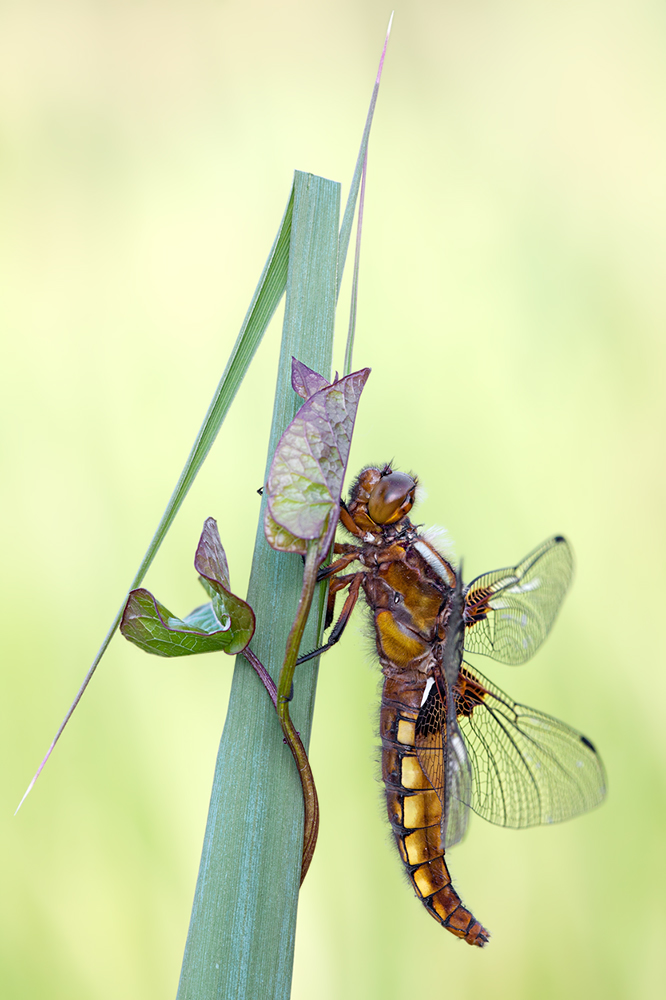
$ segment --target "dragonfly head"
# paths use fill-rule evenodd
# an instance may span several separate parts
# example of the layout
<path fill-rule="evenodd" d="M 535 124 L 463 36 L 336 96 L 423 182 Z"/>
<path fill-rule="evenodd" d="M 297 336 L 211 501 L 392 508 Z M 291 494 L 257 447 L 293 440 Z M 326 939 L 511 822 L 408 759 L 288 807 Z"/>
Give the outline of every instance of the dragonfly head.
<path fill-rule="evenodd" d="M 395 525 L 407 515 L 414 504 L 417 485 L 415 477 L 399 472 L 393 471 L 392 466 L 388 464 L 383 467 L 369 466 L 362 470 L 351 489 L 347 511 L 359 529 L 363 532 L 379 537 L 387 525 Z"/>
<path fill-rule="evenodd" d="M 412 477 L 402 472 L 392 471 L 381 477 L 371 490 L 368 502 L 368 514 L 376 524 L 381 525 L 393 524 L 409 513 L 414 503 L 416 483 Z"/>

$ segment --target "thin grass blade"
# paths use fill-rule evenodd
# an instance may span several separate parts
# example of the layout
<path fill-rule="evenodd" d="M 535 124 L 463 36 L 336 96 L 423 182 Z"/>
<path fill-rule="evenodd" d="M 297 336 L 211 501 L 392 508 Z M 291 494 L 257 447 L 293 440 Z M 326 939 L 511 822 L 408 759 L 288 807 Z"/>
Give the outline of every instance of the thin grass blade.
<path fill-rule="evenodd" d="M 286 288 L 294 197 L 293 187 L 282 221 L 228 362 L 182 472 L 140 566 L 106 635 L 77 693 L 16 810 L 18 812 L 41 773 L 88 685 L 120 623 L 129 593 L 140 586 L 172 523 L 213 444 L 237 391 Z"/>
<path fill-rule="evenodd" d="M 389 22 L 370 103 L 359 151 L 342 222 L 339 236 L 338 259 L 338 273 L 336 297 L 339 296 L 341 282 L 350 240 L 354 215 L 367 153 L 370 132 L 380 85 L 385 56 L 392 26 L 393 16 L 392 12 Z"/>
<path fill-rule="evenodd" d="M 356 324 L 358 301 L 358 290 L 360 257 L 363 216 L 367 170 L 367 152 L 363 165 L 361 189 L 360 194 L 354 262 L 350 308 L 350 319 L 343 368 L 343 373 L 346 375 L 351 371 Z"/>

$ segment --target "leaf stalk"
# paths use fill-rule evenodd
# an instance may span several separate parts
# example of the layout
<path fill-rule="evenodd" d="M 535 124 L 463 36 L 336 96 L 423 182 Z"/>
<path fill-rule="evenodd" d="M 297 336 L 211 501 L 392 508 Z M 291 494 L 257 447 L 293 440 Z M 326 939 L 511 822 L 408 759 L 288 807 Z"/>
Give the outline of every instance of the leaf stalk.
<path fill-rule="evenodd" d="M 284 735 L 296 762 L 303 791 L 304 809 L 304 834 L 301 875 L 302 884 L 313 856 L 317 840 L 319 823 L 319 810 L 317 793 L 312 772 L 305 749 L 291 719 L 289 711 L 294 674 L 302 637 L 308 619 L 317 582 L 317 572 L 320 561 L 319 540 L 315 539 L 308 544 L 303 576 L 303 585 L 295 618 L 287 641 L 285 658 L 280 672 L 277 693 L 277 712 Z"/>

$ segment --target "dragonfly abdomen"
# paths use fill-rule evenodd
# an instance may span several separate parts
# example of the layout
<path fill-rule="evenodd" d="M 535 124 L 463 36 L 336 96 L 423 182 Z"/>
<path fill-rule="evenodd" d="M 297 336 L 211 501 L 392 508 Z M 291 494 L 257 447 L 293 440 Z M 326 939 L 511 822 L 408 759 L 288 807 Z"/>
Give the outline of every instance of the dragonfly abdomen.
<path fill-rule="evenodd" d="M 380 731 L 382 742 L 382 775 L 386 790 L 388 815 L 399 851 L 416 894 L 433 918 L 455 935 L 480 948 L 488 941 L 489 934 L 463 904 L 452 883 L 444 857 L 441 830 L 441 802 L 419 763 L 415 743 L 415 728 L 422 692 L 408 684 L 401 685 L 398 679 L 394 677 L 385 680 L 380 713 Z"/>

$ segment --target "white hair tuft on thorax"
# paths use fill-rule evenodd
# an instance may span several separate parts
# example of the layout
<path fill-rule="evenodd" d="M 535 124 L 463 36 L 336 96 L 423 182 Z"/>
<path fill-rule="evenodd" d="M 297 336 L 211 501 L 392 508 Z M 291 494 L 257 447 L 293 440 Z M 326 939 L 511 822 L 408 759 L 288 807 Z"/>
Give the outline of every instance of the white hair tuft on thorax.
<path fill-rule="evenodd" d="M 443 556 L 447 561 L 456 563 L 455 545 L 446 528 L 438 525 L 433 525 L 420 531 L 420 536 L 425 540 Z"/>

